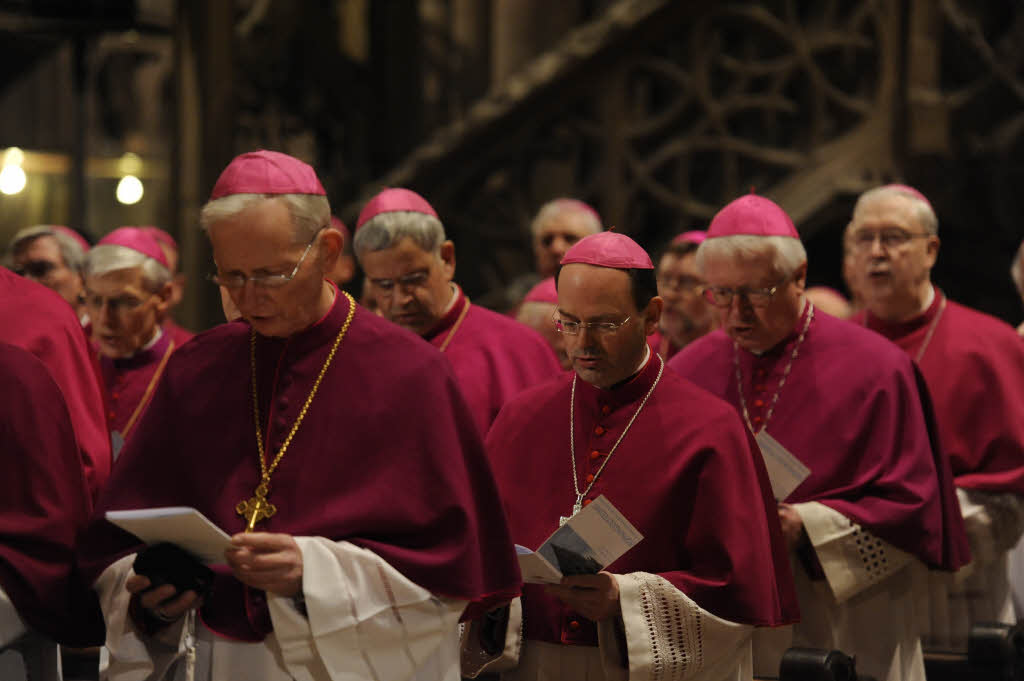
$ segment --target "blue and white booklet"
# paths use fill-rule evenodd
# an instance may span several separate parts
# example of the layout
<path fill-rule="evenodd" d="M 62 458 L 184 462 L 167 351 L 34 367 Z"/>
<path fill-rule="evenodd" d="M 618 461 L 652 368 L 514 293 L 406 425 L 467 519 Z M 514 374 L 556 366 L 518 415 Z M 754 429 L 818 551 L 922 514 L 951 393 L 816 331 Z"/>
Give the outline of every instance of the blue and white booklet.
<path fill-rule="evenodd" d="M 595 574 L 609 565 L 644 538 L 615 507 L 602 495 L 573 516 L 559 528 L 535 551 L 519 545 L 515 546 L 523 579 L 525 583 L 558 584 L 565 575 Z"/>

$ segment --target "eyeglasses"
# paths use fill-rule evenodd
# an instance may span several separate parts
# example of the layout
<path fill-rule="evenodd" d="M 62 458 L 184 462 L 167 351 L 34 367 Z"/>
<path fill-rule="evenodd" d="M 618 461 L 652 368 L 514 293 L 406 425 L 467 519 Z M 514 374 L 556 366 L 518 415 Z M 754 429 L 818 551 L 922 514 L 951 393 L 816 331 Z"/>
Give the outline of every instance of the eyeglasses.
<path fill-rule="evenodd" d="M 13 267 L 12 271 L 22 277 L 29 277 L 35 279 L 40 279 L 44 278 L 56 269 L 60 267 L 58 263 L 42 260 L 32 260 Z"/>
<path fill-rule="evenodd" d="M 886 228 L 879 230 L 861 229 L 851 234 L 848 239 L 848 244 L 858 251 L 866 251 L 871 249 L 877 239 L 885 249 L 895 250 L 905 245 L 915 238 L 927 238 L 933 235 L 911 233 L 899 228 Z"/>
<path fill-rule="evenodd" d="M 430 276 L 430 271 L 420 271 L 394 279 L 370 279 L 370 283 L 374 286 L 378 295 L 388 296 L 392 295 L 396 286 L 407 292 L 420 287 L 426 283 Z"/>
<path fill-rule="evenodd" d="M 85 303 L 88 308 L 95 310 L 101 310 L 105 304 L 109 312 L 113 314 L 117 314 L 134 310 L 140 307 L 145 301 L 132 296 L 103 297 L 99 295 L 86 293 L 85 298 Z"/>
<path fill-rule="evenodd" d="M 692 293 L 701 290 L 702 284 L 701 280 L 695 277 L 686 275 L 675 277 L 665 275 L 657 279 L 658 286 L 671 291 L 679 291 L 687 293 Z"/>
<path fill-rule="evenodd" d="M 620 322 L 582 322 L 566 320 L 555 314 L 552 319 L 558 332 L 568 335 L 577 336 L 582 330 L 588 330 L 597 335 L 605 335 L 613 333 L 630 321 L 631 317 L 628 317 Z"/>
<path fill-rule="evenodd" d="M 303 262 L 320 233 L 325 228 L 321 228 L 313 237 L 305 249 L 302 255 L 290 274 L 274 274 L 249 276 L 239 273 L 220 274 L 216 273 L 209 275 L 208 279 L 215 284 L 230 289 L 241 289 L 250 281 L 256 286 L 267 288 L 279 288 L 290 282 L 297 274 Z"/>
<path fill-rule="evenodd" d="M 780 287 L 788 281 L 788 276 L 776 285 L 765 288 L 757 288 L 743 287 L 735 288 L 707 286 L 703 291 L 706 300 L 716 307 L 725 308 L 731 306 L 735 296 L 739 295 L 753 307 L 764 307 L 768 305 Z"/>

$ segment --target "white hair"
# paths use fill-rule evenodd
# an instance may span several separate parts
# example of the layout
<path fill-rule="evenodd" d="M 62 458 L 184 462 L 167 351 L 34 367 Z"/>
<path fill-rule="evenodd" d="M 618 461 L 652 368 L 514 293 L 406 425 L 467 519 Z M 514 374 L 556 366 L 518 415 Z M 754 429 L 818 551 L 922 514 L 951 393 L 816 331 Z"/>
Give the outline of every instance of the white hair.
<path fill-rule="evenodd" d="M 86 258 L 83 270 L 84 277 L 95 276 L 102 276 L 114 271 L 136 268 L 141 270 L 144 288 L 151 293 L 159 293 L 172 279 L 169 269 L 156 260 L 136 250 L 115 244 L 101 244 L 91 249 Z"/>
<path fill-rule="evenodd" d="M 696 263 L 699 271 L 704 272 L 704 263 L 708 257 L 720 257 L 746 259 L 751 259 L 771 254 L 773 268 L 778 276 L 788 277 L 795 273 L 798 268 L 807 262 L 806 251 L 800 239 L 782 236 L 732 235 L 721 237 L 714 237 L 706 239 L 697 250 Z"/>
<path fill-rule="evenodd" d="M 874 201 L 895 197 L 902 197 L 910 200 L 913 206 L 914 217 L 927 234 L 938 235 L 938 219 L 930 203 L 914 192 L 899 186 L 885 185 L 868 190 L 860 195 L 853 209 L 854 220 L 861 207 Z"/>
<path fill-rule="evenodd" d="M 37 225 L 24 228 L 16 232 L 9 245 L 7 261 L 11 262 L 14 256 L 36 239 L 45 236 L 51 236 L 56 240 L 62 258 L 66 266 L 73 271 L 81 273 L 83 267 L 86 254 L 80 243 L 69 235 L 50 225 Z"/>
<path fill-rule="evenodd" d="M 1024 297 L 1024 272 L 1021 270 L 1024 269 L 1024 241 L 1022 241 L 1020 246 L 1017 251 L 1010 270 L 1011 276 L 1016 286 L 1022 297 Z"/>
<path fill-rule="evenodd" d="M 233 217 L 255 203 L 266 200 L 280 200 L 287 208 L 292 221 L 296 243 L 308 243 L 322 229 L 329 226 L 331 214 L 328 199 L 324 195 L 301 194 L 277 194 L 242 193 L 225 196 L 208 202 L 202 207 L 200 214 L 200 226 L 204 231 L 209 232 L 210 227 L 219 221 Z"/>
<path fill-rule="evenodd" d="M 436 217 L 415 211 L 393 211 L 379 214 L 358 227 L 353 242 L 354 251 L 360 260 L 365 253 L 389 249 L 395 246 L 404 238 L 409 238 L 423 251 L 439 255 L 441 246 L 447 238 L 442 224 Z"/>
<path fill-rule="evenodd" d="M 546 223 L 565 214 L 573 214 L 578 215 L 590 233 L 597 233 L 603 230 L 600 220 L 591 207 L 579 200 L 567 198 L 557 198 L 542 205 L 531 224 L 531 231 L 534 235 L 538 234 Z"/>

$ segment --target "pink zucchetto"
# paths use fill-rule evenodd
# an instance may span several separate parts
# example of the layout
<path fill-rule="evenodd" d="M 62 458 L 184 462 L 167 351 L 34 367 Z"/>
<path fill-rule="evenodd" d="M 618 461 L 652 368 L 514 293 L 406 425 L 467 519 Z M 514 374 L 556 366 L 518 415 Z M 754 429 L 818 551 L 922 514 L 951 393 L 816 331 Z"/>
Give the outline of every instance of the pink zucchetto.
<path fill-rule="evenodd" d="M 714 216 L 707 233 L 707 239 L 711 238 L 740 235 L 765 236 L 780 236 L 800 239 L 799 235 L 791 219 L 783 209 L 769 199 L 753 194 L 747 194 L 726 205 Z"/>
<path fill-rule="evenodd" d="M 176 240 L 166 231 L 154 226 L 141 226 L 140 228 L 155 239 L 159 243 L 177 252 L 178 250 L 178 246 Z"/>
<path fill-rule="evenodd" d="M 346 242 L 352 237 L 347 227 L 340 218 L 332 215 L 330 220 L 331 226 L 341 232 Z"/>
<path fill-rule="evenodd" d="M 165 267 L 170 266 L 158 241 L 143 228 L 135 227 L 120 227 L 106 235 L 98 242 L 96 246 L 111 245 L 120 246 L 134 250 L 155 260 Z"/>
<path fill-rule="evenodd" d="M 633 240 L 626 235 L 610 231 L 605 231 L 582 238 L 567 251 L 560 264 L 564 265 L 579 263 L 617 269 L 655 269 L 649 254 Z"/>
<path fill-rule="evenodd" d="M 275 151 L 261 150 L 242 154 L 233 159 L 220 175 L 211 193 L 211 200 L 237 194 L 269 194 L 278 195 L 289 194 L 326 195 L 325 191 L 311 166 L 291 156 Z"/>
<path fill-rule="evenodd" d="M 60 225 L 50 225 L 49 228 L 55 232 L 59 232 L 74 239 L 79 244 L 84 254 L 90 250 L 90 246 L 87 240 L 78 232 L 68 227 Z"/>
<path fill-rule="evenodd" d="M 392 212 L 404 211 L 421 213 L 440 219 L 431 205 L 421 196 L 415 192 L 404 188 L 386 188 L 373 197 L 364 207 L 357 218 L 356 231 L 368 221 L 381 214 Z"/>
<path fill-rule="evenodd" d="M 685 243 L 700 244 L 707 239 L 707 232 L 700 230 L 694 230 L 681 233 L 672 239 L 671 244 L 675 245 Z"/>
<path fill-rule="evenodd" d="M 556 304 L 558 303 L 556 286 L 554 277 L 547 277 L 531 288 L 524 298 L 522 302 L 532 302 Z"/>
<path fill-rule="evenodd" d="M 930 208 L 932 207 L 930 201 L 925 196 L 925 195 L 915 188 L 904 184 L 895 183 L 883 186 L 882 189 L 892 190 L 913 196 L 924 203 Z"/>

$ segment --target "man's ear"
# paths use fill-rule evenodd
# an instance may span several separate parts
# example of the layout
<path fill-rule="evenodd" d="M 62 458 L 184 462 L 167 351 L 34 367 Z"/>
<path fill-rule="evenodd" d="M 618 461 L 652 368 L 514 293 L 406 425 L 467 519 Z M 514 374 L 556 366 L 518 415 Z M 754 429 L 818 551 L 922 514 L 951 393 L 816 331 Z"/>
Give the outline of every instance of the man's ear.
<path fill-rule="evenodd" d="M 330 272 L 333 268 L 341 252 L 344 245 L 344 237 L 341 232 L 334 228 L 329 227 L 324 229 L 321 238 L 321 244 L 320 248 L 323 268 L 325 273 Z"/>
<path fill-rule="evenodd" d="M 455 248 L 452 240 L 447 240 L 440 246 L 440 255 L 443 265 L 443 270 L 448 280 L 454 279 L 455 267 L 456 263 L 455 256 Z"/>
<path fill-rule="evenodd" d="M 806 288 L 806 279 L 808 267 L 807 262 L 803 262 L 796 270 L 793 275 L 793 280 L 800 292 L 804 292 Z"/>
<path fill-rule="evenodd" d="M 664 306 L 663 299 L 659 296 L 655 296 L 649 302 L 643 313 L 644 321 L 645 335 L 650 335 L 658 329 L 660 319 Z"/>

